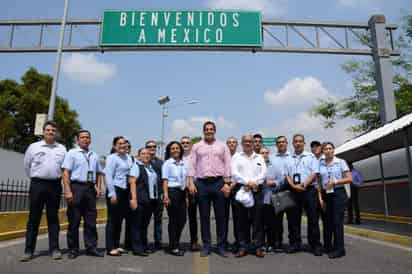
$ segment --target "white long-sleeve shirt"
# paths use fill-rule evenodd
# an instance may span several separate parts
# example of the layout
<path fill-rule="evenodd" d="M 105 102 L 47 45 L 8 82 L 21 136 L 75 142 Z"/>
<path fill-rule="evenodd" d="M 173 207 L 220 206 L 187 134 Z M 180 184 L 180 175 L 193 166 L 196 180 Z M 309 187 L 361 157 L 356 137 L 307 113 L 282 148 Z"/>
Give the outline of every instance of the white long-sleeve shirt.
<path fill-rule="evenodd" d="M 235 154 L 232 158 L 232 181 L 236 183 L 245 185 L 249 182 L 255 182 L 261 185 L 264 181 L 266 172 L 266 165 L 263 157 L 260 155 L 254 152 L 249 157 L 245 152 L 240 152 Z"/>

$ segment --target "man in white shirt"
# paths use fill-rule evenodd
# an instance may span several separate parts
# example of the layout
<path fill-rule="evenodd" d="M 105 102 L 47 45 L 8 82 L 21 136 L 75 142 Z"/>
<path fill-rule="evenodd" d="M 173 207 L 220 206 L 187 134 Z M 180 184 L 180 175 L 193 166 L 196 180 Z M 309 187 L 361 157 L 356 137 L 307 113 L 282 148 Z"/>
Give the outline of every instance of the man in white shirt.
<path fill-rule="evenodd" d="M 30 207 L 29 218 L 27 224 L 25 247 L 24 255 L 21 259 L 22 263 L 32 259 L 35 249 L 39 226 L 44 206 L 46 206 L 49 243 L 49 250 L 54 260 L 63 258 L 59 246 L 59 225 L 58 212 L 62 190 L 61 179 L 62 175 L 62 171 L 61 167 L 66 153 L 66 148 L 62 145 L 56 142 L 57 124 L 52 121 L 47 121 L 43 127 L 44 135 L 44 139 L 38 142 L 32 143 L 26 151 L 24 158 L 24 168 L 27 176 L 31 178 L 30 193 Z"/>
<path fill-rule="evenodd" d="M 264 233 L 262 216 L 263 212 L 263 196 L 262 185 L 265 179 L 266 165 L 262 156 L 254 152 L 253 147 L 253 135 L 247 134 L 242 137 L 241 143 L 243 151 L 236 154 L 232 157 L 232 181 L 237 184 L 234 188 L 236 193 L 235 197 L 234 208 L 236 210 L 237 214 L 239 234 L 238 233 L 240 247 L 235 257 L 242 257 L 247 254 L 248 246 L 246 240 L 250 234 L 249 216 L 253 217 L 251 218 L 253 234 L 252 237 L 253 243 L 253 247 L 256 248 L 256 257 L 265 257 L 262 249 L 264 241 Z M 254 205 L 249 208 L 236 199 L 237 193 L 242 188 L 246 191 L 250 191 L 253 193 Z"/>

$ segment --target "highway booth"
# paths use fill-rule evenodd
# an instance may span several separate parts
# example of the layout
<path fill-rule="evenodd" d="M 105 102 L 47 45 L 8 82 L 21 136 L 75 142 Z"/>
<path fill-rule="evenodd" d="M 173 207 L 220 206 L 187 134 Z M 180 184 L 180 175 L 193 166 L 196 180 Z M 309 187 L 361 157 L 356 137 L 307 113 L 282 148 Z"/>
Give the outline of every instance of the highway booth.
<path fill-rule="evenodd" d="M 344 143 L 335 150 L 335 154 L 339 157 L 353 163 L 355 167 L 363 173 L 365 181 L 360 190 L 359 196 L 360 208 L 362 212 L 402 216 L 412 216 L 412 169 L 410 147 L 412 143 L 412 114 L 409 114 L 395 120 Z"/>

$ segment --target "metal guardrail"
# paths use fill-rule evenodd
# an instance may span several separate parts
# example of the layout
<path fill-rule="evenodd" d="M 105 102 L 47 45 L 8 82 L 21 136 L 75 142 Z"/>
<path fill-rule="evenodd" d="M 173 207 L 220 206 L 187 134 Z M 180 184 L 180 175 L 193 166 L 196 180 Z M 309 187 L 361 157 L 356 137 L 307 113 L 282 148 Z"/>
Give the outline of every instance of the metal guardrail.
<path fill-rule="evenodd" d="M 13 212 L 18 211 L 25 211 L 29 210 L 30 206 L 30 180 L 26 179 L 12 179 L 8 178 L 10 179 L 0 181 L 0 212 L 11 211 Z M 67 204 L 64 198 L 64 194 L 62 191 L 60 202 L 60 208 L 63 209 L 67 208 Z M 105 207 L 106 205 L 105 198 L 100 196 L 97 200 L 98 207 Z"/>

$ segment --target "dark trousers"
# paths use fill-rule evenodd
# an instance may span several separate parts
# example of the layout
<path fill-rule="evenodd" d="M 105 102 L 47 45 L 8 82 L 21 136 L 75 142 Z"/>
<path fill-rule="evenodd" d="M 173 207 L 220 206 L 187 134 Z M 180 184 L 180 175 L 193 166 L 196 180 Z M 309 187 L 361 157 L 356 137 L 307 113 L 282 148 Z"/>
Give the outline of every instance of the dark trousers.
<path fill-rule="evenodd" d="M 346 192 L 344 188 L 338 188 L 340 189 L 335 189 L 334 193 L 324 194 L 324 199 L 326 203 L 326 223 L 328 228 L 326 237 L 325 242 L 325 247 L 331 250 L 336 251 L 344 251 L 344 213 L 347 203 L 347 197 Z"/>
<path fill-rule="evenodd" d="M 189 221 L 190 239 L 191 244 L 198 242 L 198 232 L 197 213 L 199 204 L 198 197 L 198 193 L 191 195 L 190 193 L 189 197 L 188 216 Z"/>
<path fill-rule="evenodd" d="M 139 203 L 136 210 L 131 211 L 131 245 L 133 252 L 144 252 L 148 247 L 148 227 L 150 223 L 151 217 L 154 213 L 158 205 L 159 201 L 157 200 L 152 200 L 146 203 Z"/>
<path fill-rule="evenodd" d="M 45 180 L 32 178 L 30 188 L 30 210 L 27 225 L 25 247 L 25 253 L 33 253 L 35 250 L 39 226 L 41 219 L 44 206 L 46 207 L 46 212 L 48 229 L 49 249 L 51 251 L 59 249 L 59 231 L 60 229 L 58 216 L 58 212 L 62 190 L 60 179 L 56 180 Z"/>
<path fill-rule="evenodd" d="M 131 225 L 132 219 L 131 221 L 132 211 L 129 207 L 125 220 L 125 231 L 124 244 L 124 248 L 127 250 L 131 250 Z"/>
<path fill-rule="evenodd" d="M 186 192 L 178 188 L 169 188 L 168 192 L 169 192 L 170 205 L 167 208 L 168 215 L 169 219 L 168 227 L 169 241 L 169 248 L 174 249 L 179 248 L 181 234 L 185 225 L 186 221 Z"/>
<path fill-rule="evenodd" d="M 225 196 L 225 199 L 225 233 L 225 241 L 224 239 L 225 245 L 229 245 L 228 239 L 229 223 L 230 215 L 231 197 L 226 198 Z"/>
<path fill-rule="evenodd" d="M 235 211 L 237 212 L 237 221 L 238 219 L 237 227 L 239 230 L 238 236 L 239 238 L 239 246 L 241 249 L 248 250 L 250 246 L 248 242 L 251 237 L 252 243 L 253 248 L 261 248 L 264 243 L 264 237 L 263 214 L 263 194 L 262 190 L 257 191 L 259 192 L 254 193 L 255 204 L 252 208 L 247 208 L 237 201 L 234 202 Z M 252 229 L 252 234 L 251 231 L 251 227 Z"/>
<path fill-rule="evenodd" d="M 97 245 L 97 234 L 96 221 L 97 217 L 96 202 L 96 192 L 94 184 L 86 183 L 79 183 L 71 182 L 71 190 L 73 195 L 73 199 L 72 203 L 68 205 L 67 212 L 67 216 L 69 224 L 67 234 L 67 244 L 69 249 L 79 250 L 79 228 L 82 217 L 84 219 L 83 227 L 84 241 L 86 249 L 94 249 Z"/>
<path fill-rule="evenodd" d="M 159 199 L 159 200 L 154 201 L 155 205 L 154 212 L 153 211 L 154 219 L 154 229 L 153 234 L 155 245 L 161 245 L 162 239 L 162 226 L 163 210 L 164 208 L 162 200 Z"/>
<path fill-rule="evenodd" d="M 352 223 L 353 221 L 353 211 L 355 211 L 355 222 L 360 222 L 360 218 L 359 201 L 359 187 L 353 184 L 351 184 L 351 197 L 349 198 L 348 205 L 348 222 Z"/>
<path fill-rule="evenodd" d="M 201 233 L 203 245 L 206 248 L 210 248 L 211 246 L 210 218 L 210 207 L 213 202 L 214 213 L 216 221 L 216 225 L 217 243 L 218 248 L 224 248 L 225 242 L 225 199 L 224 194 L 221 190 L 224 183 L 223 178 L 219 178 L 213 181 L 198 179 L 196 181 L 197 190 L 199 195 L 199 206 L 201 229 Z"/>
<path fill-rule="evenodd" d="M 115 186 L 115 191 L 116 193 L 117 203 L 112 205 L 110 197 L 106 197 L 107 209 L 107 215 L 106 232 L 105 230 L 106 236 L 106 248 L 107 252 L 120 247 L 120 238 L 122 225 L 123 221 L 126 217 L 126 216 L 129 211 L 129 191 L 126 189 L 122 189 Z"/>
<path fill-rule="evenodd" d="M 263 210 L 263 216 L 266 238 L 267 236 L 267 245 L 272 247 L 281 245 L 283 241 L 283 220 L 284 212 L 280 212 L 279 214 L 275 214 L 274 208 L 272 204 L 265 204 Z"/>
<path fill-rule="evenodd" d="M 236 211 L 235 205 L 236 201 L 234 197 L 234 193 L 232 193 L 230 202 L 231 202 L 232 212 L 232 216 L 233 232 L 235 241 L 234 245 L 236 250 L 239 246 L 239 235 L 238 220 L 237 209 Z M 250 243 L 250 239 L 248 239 L 247 242 Z"/>
<path fill-rule="evenodd" d="M 299 214 L 298 223 L 300 228 L 301 224 L 302 211 L 305 210 L 307 218 L 307 236 L 309 245 L 313 248 L 321 246 L 320 241 L 319 217 L 318 214 L 318 203 L 319 205 L 318 195 L 316 187 L 310 186 L 302 193 L 297 193 L 297 197 Z"/>

